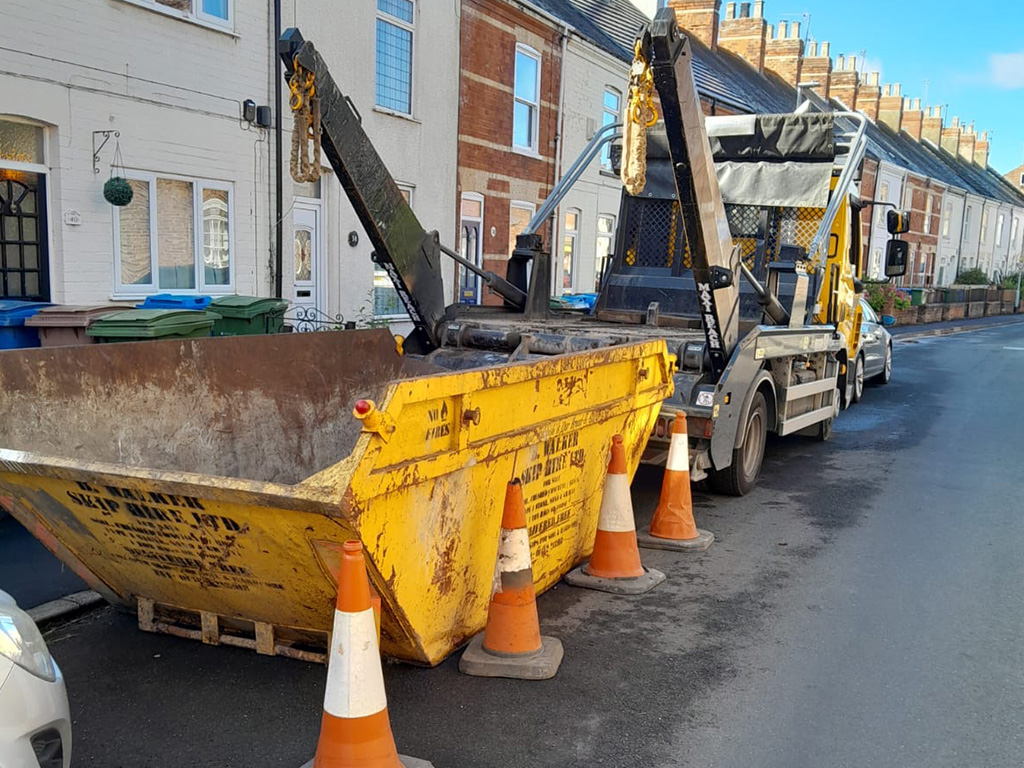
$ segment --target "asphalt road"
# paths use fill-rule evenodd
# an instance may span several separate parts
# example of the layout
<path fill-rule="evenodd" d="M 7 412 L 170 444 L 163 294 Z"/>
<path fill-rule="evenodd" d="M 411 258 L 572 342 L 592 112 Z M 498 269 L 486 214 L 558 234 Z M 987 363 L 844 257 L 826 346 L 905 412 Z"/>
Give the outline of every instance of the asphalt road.
<path fill-rule="evenodd" d="M 627 598 L 559 586 L 539 599 L 543 630 L 562 639 L 567 654 L 557 678 L 540 684 L 459 676 L 454 657 L 433 671 L 389 664 L 385 670 L 392 721 L 400 751 L 432 760 L 437 768 L 569 766 L 711 766 L 729 768 L 1020 766 L 1024 750 L 1024 539 L 1019 488 L 1024 447 L 1019 392 L 1024 376 L 1024 324 L 897 344 L 893 383 L 868 389 L 864 401 L 841 415 L 829 445 L 800 437 L 773 441 L 760 487 L 743 500 L 697 494 L 698 522 L 716 533 L 718 542 L 703 556 L 646 551 L 645 562 L 668 573 L 668 581 L 646 596 Z M 75 766 L 197 766 L 296 767 L 309 758 L 316 740 L 325 673 L 322 667 L 140 633 L 131 617 L 104 609 L 47 631 L 48 642 L 67 676 L 73 713 Z M 633 486 L 639 524 L 647 521 L 656 499 L 659 476 L 646 470 Z"/>

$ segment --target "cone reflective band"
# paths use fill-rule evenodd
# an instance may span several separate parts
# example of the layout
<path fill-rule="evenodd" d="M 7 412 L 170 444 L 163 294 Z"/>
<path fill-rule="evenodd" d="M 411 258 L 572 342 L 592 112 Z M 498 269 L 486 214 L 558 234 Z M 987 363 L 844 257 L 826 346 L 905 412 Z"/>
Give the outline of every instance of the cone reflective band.
<path fill-rule="evenodd" d="M 640 546 L 659 549 L 670 549 L 678 551 L 706 551 L 714 540 L 713 534 L 698 529 L 694 518 L 690 482 L 688 432 L 685 413 L 679 412 L 673 422 L 668 457 L 666 464 L 659 502 L 647 532 L 637 536 Z"/>
<path fill-rule="evenodd" d="M 505 654 L 535 653 L 541 649 L 541 640 L 538 617 L 535 604 L 535 592 L 521 483 L 517 480 L 508 484 L 503 514 L 494 585 L 482 647 L 489 651 Z"/>
<path fill-rule="evenodd" d="M 460 671 L 466 674 L 480 676 L 494 676 L 538 680 L 554 677 L 564 653 L 561 642 L 555 638 L 541 636 L 538 617 L 522 486 L 519 479 L 509 482 L 506 490 L 492 592 L 485 631 L 474 638 L 460 660 Z"/>
<path fill-rule="evenodd" d="M 614 435 L 603 495 L 593 553 L 590 562 L 584 569 L 591 575 L 606 578 L 632 578 L 642 576 L 644 572 L 637 545 L 633 512 L 622 435 Z"/>
<path fill-rule="evenodd" d="M 321 731 L 314 763 L 315 768 L 401 768 L 390 725 L 368 579 L 360 541 L 345 541 L 343 548 L 338 584 L 338 596 L 329 653 L 327 682 Z"/>
<path fill-rule="evenodd" d="M 638 595 L 650 590 L 666 578 L 662 572 L 644 567 L 641 563 L 630 492 L 628 470 L 622 435 L 614 435 L 612 441 L 611 454 L 606 475 L 593 551 L 590 561 L 567 574 L 564 579 L 570 585 L 620 594 Z"/>

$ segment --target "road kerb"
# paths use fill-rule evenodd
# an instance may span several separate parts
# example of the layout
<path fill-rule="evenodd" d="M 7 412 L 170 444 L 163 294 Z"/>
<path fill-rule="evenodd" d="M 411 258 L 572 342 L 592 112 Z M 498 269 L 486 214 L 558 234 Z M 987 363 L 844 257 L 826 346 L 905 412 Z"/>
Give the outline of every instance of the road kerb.
<path fill-rule="evenodd" d="M 924 338 L 945 336 L 1010 326 L 1024 323 L 1024 318 L 1015 318 L 1010 320 L 985 324 L 967 324 L 929 329 L 925 326 L 922 330 L 904 334 L 893 334 L 893 343 L 912 341 Z"/>
<path fill-rule="evenodd" d="M 39 605 L 27 610 L 28 615 L 38 624 L 52 621 L 83 610 L 103 602 L 103 596 L 92 590 L 83 590 Z"/>

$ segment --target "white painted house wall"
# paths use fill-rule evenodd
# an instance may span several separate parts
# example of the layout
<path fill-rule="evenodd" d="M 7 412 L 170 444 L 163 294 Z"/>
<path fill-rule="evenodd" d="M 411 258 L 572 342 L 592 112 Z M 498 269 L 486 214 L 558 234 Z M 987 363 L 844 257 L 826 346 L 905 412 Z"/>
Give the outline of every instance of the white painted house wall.
<path fill-rule="evenodd" d="M 964 223 L 961 235 L 960 259 L 958 273 L 978 267 L 980 233 L 984 198 L 968 193 L 965 204 L 966 209 Z"/>
<path fill-rule="evenodd" d="M 0 29 L 0 119 L 5 115 L 45 124 L 49 191 L 51 299 L 63 303 L 85 303 L 117 298 L 140 298 L 157 287 L 116 292 L 114 261 L 114 210 L 101 195 L 115 150 L 114 139 L 101 152 L 98 175 L 93 170 L 93 131 L 118 130 L 122 160 L 129 173 L 143 172 L 216 181 L 230 186 L 233 239 L 234 279 L 222 292 L 266 293 L 268 284 L 269 205 L 266 132 L 240 121 L 241 101 L 248 98 L 267 104 L 269 73 L 268 4 L 238 3 L 231 29 L 216 29 L 127 0 L 5 0 Z M 64 214 L 80 213 L 80 225 L 64 224 Z"/>
<path fill-rule="evenodd" d="M 341 91 L 350 97 L 362 117 L 362 126 L 399 186 L 411 189 L 412 208 L 426 230 L 438 230 L 442 243 L 455 248 L 457 147 L 459 102 L 460 4 L 416 0 L 413 35 L 412 115 L 401 116 L 375 106 L 376 2 L 347 3 L 342 14 L 332 0 L 304 0 L 298 4 L 284 3 L 283 26 L 297 26 L 307 40 L 311 40 L 327 63 Z M 327 222 L 326 255 L 327 313 L 350 320 L 365 319 L 372 304 L 374 266 L 370 260 L 371 244 L 335 177 L 327 173 L 321 183 Z M 442 256 L 446 298 L 452 296 L 454 271 L 447 257 Z M 401 319 L 393 323 L 395 331 L 407 331 L 409 326 Z M 349 246 L 349 232 L 358 234 L 358 245 Z M 290 146 L 290 121 L 287 117 L 285 147 Z M 290 275 L 287 246 L 285 276 Z M 286 186 L 285 200 L 292 200 Z"/>
<path fill-rule="evenodd" d="M 889 206 L 875 205 L 867 209 L 866 213 L 872 217 L 868 247 L 869 257 L 867 275 L 869 279 L 884 279 L 884 264 L 886 244 L 890 238 L 886 226 L 886 213 L 893 208 Z M 888 202 L 900 207 L 906 207 L 903 202 L 904 192 L 903 188 L 906 174 L 905 170 L 883 160 L 879 165 L 875 184 L 874 199 L 877 203 Z"/>
<path fill-rule="evenodd" d="M 940 217 L 938 245 L 934 279 L 934 286 L 943 287 L 951 285 L 955 279 L 960 251 L 961 236 L 966 195 L 964 190 L 953 188 L 946 188 L 942 198 L 942 213 Z"/>
<path fill-rule="evenodd" d="M 602 124 L 604 92 L 606 88 L 614 89 L 620 96 L 620 122 L 626 99 L 629 65 L 584 40 L 573 36 L 567 46 L 563 72 L 565 78 L 562 129 L 563 138 L 561 166 L 563 174 L 570 167 Z M 603 171 L 599 155 L 564 199 L 559 209 L 558 237 L 553 252 L 553 268 L 552 288 L 555 295 L 561 295 L 563 283 L 563 249 L 565 241 L 566 213 L 571 210 L 580 211 L 576 240 L 576 255 L 572 289 L 574 293 L 588 293 L 596 291 L 596 256 L 599 216 L 612 216 L 617 226 L 622 186 L 618 176 L 607 169 Z"/>
<path fill-rule="evenodd" d="M 0 113 L 0 117 L 45 124 L 50 226 L 51 300 L 63 303 L 91 303 L 117 299 L 138 299 L 161 290 L 158 285 L 117 290 L 115 262 L 115 213 L 101 193 L 114 155 L 114 138 L 101 151 L 98 175 L 93 172 L 93 131 L 118 130 L 122 159 L 128 173 L 210 180 L 230 189 L 233 273 L 231 284 L 201 292 L 271 295 L 274 286 L 273 132 L 241 120 L 242 100 L 271 105 L 274 91 L 272 5 L 233 0 L 233 20 L 224 28 L 202 23 L 147 0 L 5 0 L 0 27 L 0 72 Z M 342 90 L 350 95 L 362 115 L 364 127 L 397 181 L 411 188 L 413 207 L 426 229 L 438 229 L 444 242 L 454 246 L 459 57 L 459 3 L 415 2 L 412 117 L 400 117 L 374 109 L 376 3 L 354 3 L 341 15 L 332 0 L 305 0 L 301 3 L 284 3 L 284 27 L 297 23 L 327 61 Z M 319 186 L 324 208 L 324 312 L 352 320 L 366 304 L 374 285 L 369 243 L 335 178 L 328 172 Z M 313 193 L 313 187 L 294 185 L 288 172 L 291 115 L 283 104 L 285 133 L 283 290 L 285 298 L 294 299 L 293 200 Z M 80 225 L 64 224 L 64 213 L 80 213 Z M 347 245 L 351 230 L 360 235 L 357 247 Z"/>

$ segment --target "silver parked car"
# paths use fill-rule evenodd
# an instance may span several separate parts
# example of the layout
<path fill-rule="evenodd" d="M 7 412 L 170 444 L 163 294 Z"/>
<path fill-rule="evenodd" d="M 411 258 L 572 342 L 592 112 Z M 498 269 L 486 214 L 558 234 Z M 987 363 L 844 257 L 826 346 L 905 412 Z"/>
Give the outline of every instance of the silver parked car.
<path fill-rule="evenodd" d="M 853 402 L 859 402 L 863 394 L 865 381 L 881 384 L 886 384 L 890 381 L 892 372 L 892 336 L 882 324 L 881 320 L 866 300 L 861 299 L 861 303 L 863 318 L 861 328 L 860 352 L 855 363 L 854 384 L 852 396 Z"/>

